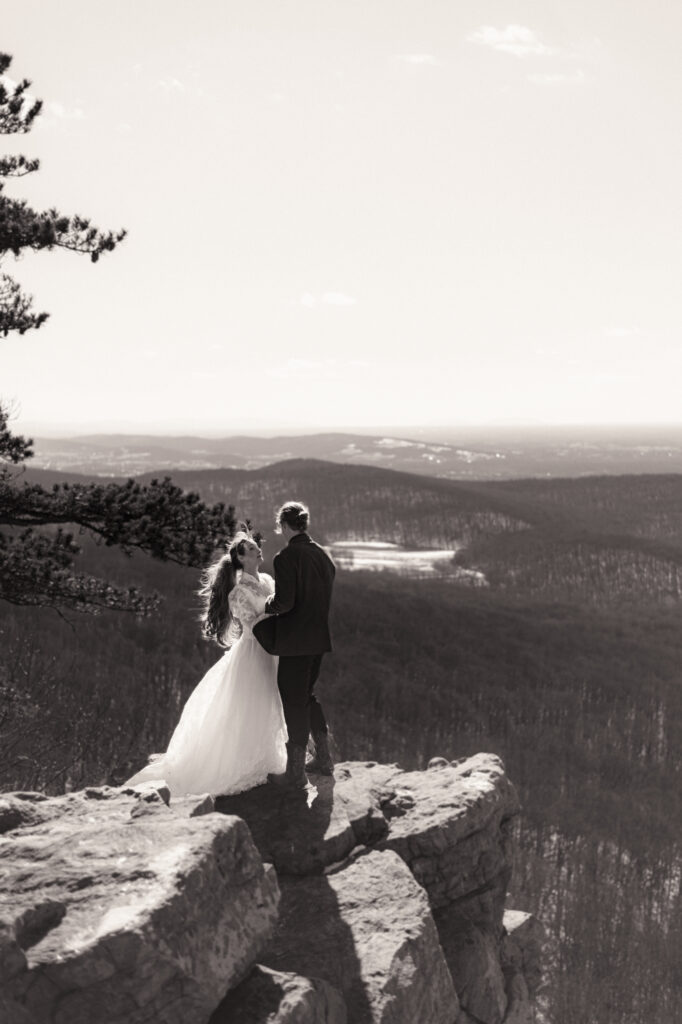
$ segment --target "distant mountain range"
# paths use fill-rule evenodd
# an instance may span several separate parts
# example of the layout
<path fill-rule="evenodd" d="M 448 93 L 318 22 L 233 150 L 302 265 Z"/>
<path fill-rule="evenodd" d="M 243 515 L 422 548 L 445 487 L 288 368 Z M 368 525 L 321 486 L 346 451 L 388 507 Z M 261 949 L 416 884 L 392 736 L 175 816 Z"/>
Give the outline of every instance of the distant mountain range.
<path fill-rule="evenodd" d="M 60 439 L 37 438 L 32 467 L 91 475 L 125 477 L 156 471 L 226 469 L 255 470 L 288 459 L 310 458 L 344 464 L 377 466 L 420 475 L 456 480 L 510 479 L 528 477 L 574 477 L 594 474 L 659 473 L 682 472 L 682 428 L 595 429 L 590 432 L 581 427 L 515 432 L 468 430 L 455 437 L 451 429 L 443 441 L 431 439 L 349 433 L 328 433 L 274 437 L 236 436 L 216 439 L 192 436 L 111 435 L 103 434 Z"/>

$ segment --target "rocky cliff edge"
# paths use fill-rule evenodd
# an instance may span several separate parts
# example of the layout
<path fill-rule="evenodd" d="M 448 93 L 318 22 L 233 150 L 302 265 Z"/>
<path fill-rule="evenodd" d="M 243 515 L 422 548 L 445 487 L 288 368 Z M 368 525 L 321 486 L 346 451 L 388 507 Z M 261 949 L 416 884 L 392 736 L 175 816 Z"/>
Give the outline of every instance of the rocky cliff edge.
<path fill-rule="evenodd" d="M 531 1024 L 534 994 L 540 981 L 541 928 L 530 915 L 504 908 L 512 861 L 512 824 L 519 810 L 516 794 L 497 756 L 482 754 L 454 763 L 435 757 L 426 771 L 406 772 L 395 765 L 349 762 L 337 765 L 333 779 L 312 775 L 309 791 L 283 795 L 267 785 L 233 797 L 168 800 L 168 791 L 97 788 L 51 799 L 35 793 L 0 794 L 0 1020 L 11 1024 L 279 1024 Z"/>

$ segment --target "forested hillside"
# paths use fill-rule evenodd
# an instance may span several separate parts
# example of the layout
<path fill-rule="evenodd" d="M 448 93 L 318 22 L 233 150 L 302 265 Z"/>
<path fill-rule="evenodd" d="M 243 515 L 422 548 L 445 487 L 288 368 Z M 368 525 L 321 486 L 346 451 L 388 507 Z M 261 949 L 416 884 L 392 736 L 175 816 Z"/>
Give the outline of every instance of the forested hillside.
<path fill-rule="evenodd" d="M 283 496 L 296 494 L 311 505 L 315 535 L 328 544 L 347 539 L 389 541 L 415 548 L 453 547 L 460 565 L 483 572 L 491 585 L 512 595 L 596 603 L 639 600 L 644 595 L 655 602 L 674 603 L 682 596 L 682 475 L 586 477 L 572 480 L 467 483 L 419 477 L 377 468 L 343 466 L 311 460 L 292 460 L 254 472 L 225 470 L 178 473 L 173 477 L 185 487 L 199 492 L 205 501 L 233 501 L 240 512 L 265 529 L 269 550 L 277 543 L 268 527 Z"/>
<path fill-rule="evenodd" d="M 452 546 L 479 534 L 486 535 L 523 529 L 528 525 L 519 515 L 532 516 L 533 511 L 515 497 L 484 499 L 467 485 L 364 466 L 343 466 L 316 460 L 289 460 L 254 472 L 228 470 L 184 472 L 173 476 L 183 487 L 196 491 L 204 497 L 229 494 L 238 511 L 249 515 L 260 528 L 271 529 L 276 509 L 288 495 L 296 494 L 311 507 L 315 535 L 326 543 L 347 539 L 391 541 L 411 547 Z"/>
<path fill-rule="evenodd" d="M 305 497 L 313 509 L 313 533 L 325 542 L 346 538 L 391 540 L 414 546 L 463 545 L 457 557 L 486 572 L 491 586 L 479 592 L 450 583 L 412 582 L 388 573 L 339 573 L 334 608 L 335 651 L 325 664 L 321 688 L 341 757 L 398 761 L 406 767 L 421 766 L 434 754 L 455 757 L 487 749 L 501 754 L 521 794 L 520 849 L 512 902 L 540 914 L 551 936 L 551 985 L 547 993 L 554 1024 L 646 1024 L 674 1019 L 682 997 L 678 950 L 682 942 L 680 822 L 682 818 L 682 610 L 677 575 L 682 559 L 678 509 L 682 506 L 682 477 L 671 476 L 465 484 L 433 481 L 367 468 L 296 462 L 257 471 L 174 475 L 207 500 L 231 501 L 257 525 L 271 523 L 274 509 L 287 496 Z M 62 618 L 48 610 L 1 609 L 0 768 L 2 787 L 60 789 L 122 779 L 167 742 L 184 699 L 219 652 L 198 637 L 197 572 L 123 555 L 87 542 L 83 565 L 113 581 L 155 589 L 165 597 L 160 615 L 142 620 L 122 614 Z M 270 534 L 266 548 L 270 558 L 281 541 Z"/>

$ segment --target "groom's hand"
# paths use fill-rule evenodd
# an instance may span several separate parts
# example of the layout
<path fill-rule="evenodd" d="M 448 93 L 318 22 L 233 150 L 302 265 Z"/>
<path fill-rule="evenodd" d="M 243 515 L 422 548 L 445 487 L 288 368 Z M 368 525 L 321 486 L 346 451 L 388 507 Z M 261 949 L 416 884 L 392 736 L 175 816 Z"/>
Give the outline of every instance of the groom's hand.
<path fill-rule="evenodd" d="M 287 550 L 285 549 L 275 557 L 273 564 L 275 576 L 275 594 L 266 600 L 265 608 L 266 614 L 283 614 L 291 610 L 295 606 L 296 592 L 296 576 L 293 564 L 287 554 Z"/>

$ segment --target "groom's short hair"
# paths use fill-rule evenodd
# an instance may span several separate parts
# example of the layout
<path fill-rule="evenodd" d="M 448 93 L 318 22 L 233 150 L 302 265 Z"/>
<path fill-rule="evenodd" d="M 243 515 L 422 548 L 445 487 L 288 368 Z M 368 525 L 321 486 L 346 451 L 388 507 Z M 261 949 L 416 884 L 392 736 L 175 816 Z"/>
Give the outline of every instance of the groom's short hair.
<path fill-rule="evenodd" d="M 281 528 L 282 525 L 286 525 L 294 531 L 303 532 L 307 530 L 309 521 L 309 510 L 303 503 L 292 501 L 281 506 L 277 513 L 277 526 Z"/>

